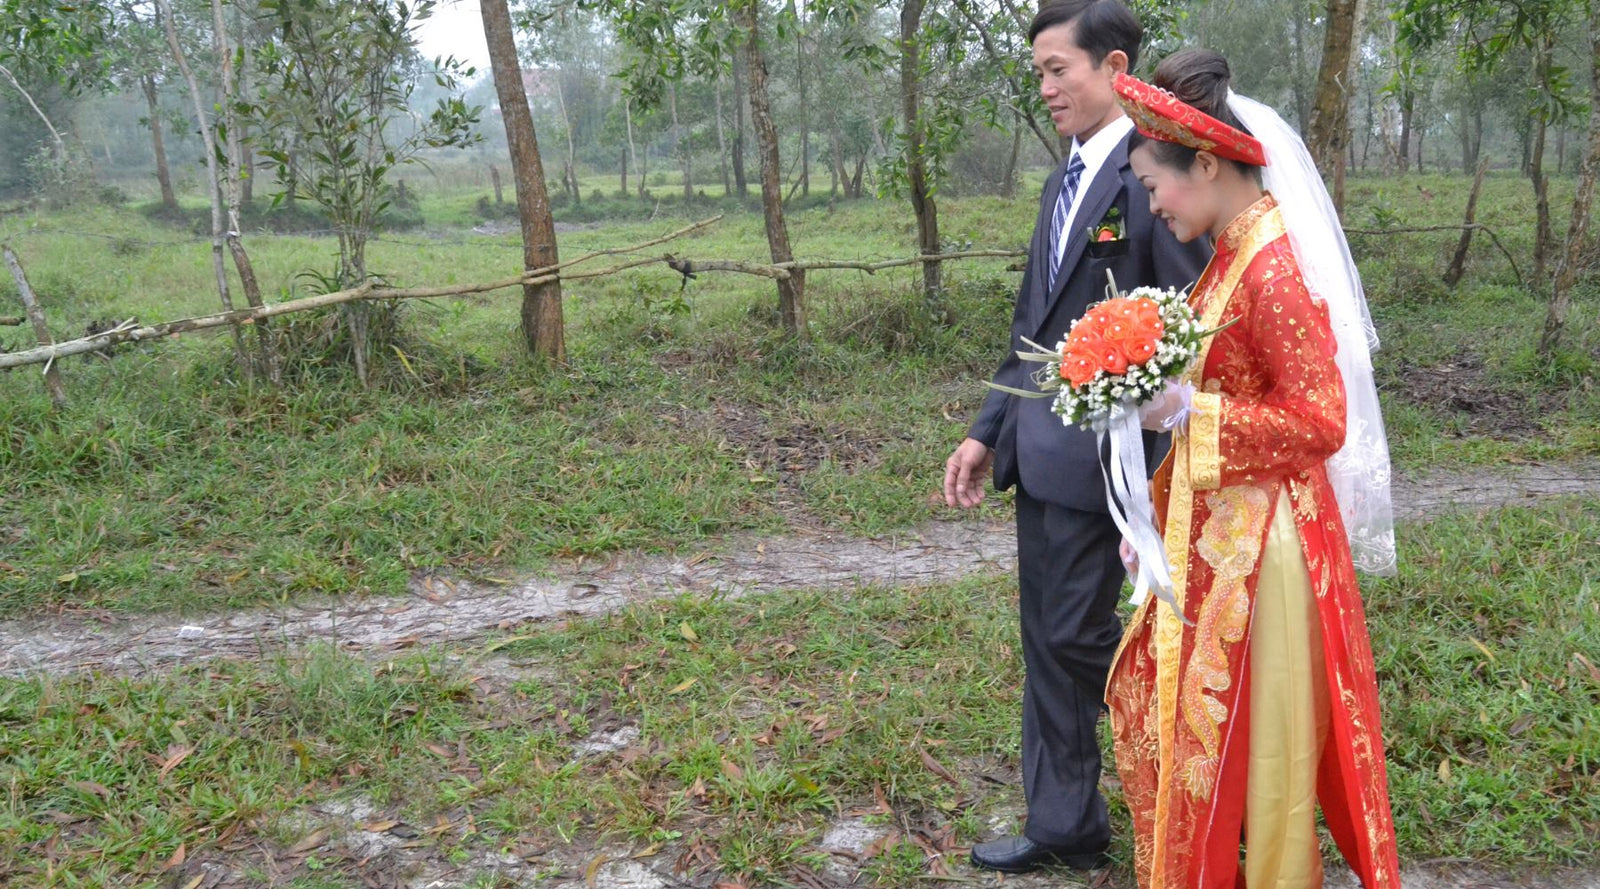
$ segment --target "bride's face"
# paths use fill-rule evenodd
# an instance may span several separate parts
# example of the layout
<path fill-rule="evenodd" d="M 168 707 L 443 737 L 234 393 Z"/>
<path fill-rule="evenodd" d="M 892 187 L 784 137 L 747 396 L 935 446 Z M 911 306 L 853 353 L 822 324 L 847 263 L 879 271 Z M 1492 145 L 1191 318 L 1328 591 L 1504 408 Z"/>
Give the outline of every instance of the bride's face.
<path fill-rule="evenodd" d="M 1142 144 L 1130 154 L 1130 164 L 1136 176 L 1148 191 L 1151 213 L 1165 222 L 1178 241 L 1187 243 L 1215 228 L 1219 212 L 1218 182 L 1205 163 L 1210 155 L 1201 152 L 1189 170 L 1181 170 L 1158 161 L 1150 141 Z"/>

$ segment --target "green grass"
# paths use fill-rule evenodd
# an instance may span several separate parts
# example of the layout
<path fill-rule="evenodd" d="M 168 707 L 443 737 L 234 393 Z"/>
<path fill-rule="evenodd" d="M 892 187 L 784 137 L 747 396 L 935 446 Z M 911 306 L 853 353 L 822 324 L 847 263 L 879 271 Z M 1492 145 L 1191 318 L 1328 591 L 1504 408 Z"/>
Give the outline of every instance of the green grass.
<path fill-rule="evenodd" d="M 407 306 L 400 356 L 381 355 L 380 386 L 363 392 L 343 365 L 299 363 L 295 382 L 277 391 L 237 379 L 226 334 L 192 336 L 62 364 L 73 405 L 52 416 L 34 368 L 0 375 L 0 469 L 9 484 L 0 508 L 0 616 L 72 604 L 139 611 L 228 608 L 315 593 L 397 593 L 417 568 L 478 573 L 535 569 L 553 556 L 686 546 L 735 529 L 778 531 L 797 515 L 858 534 L 883 532 L 929 518 L 944 456 L 961 435 L 1003 346 L 1016 276 L 999 262 L 961 262 L 948 269 L 956 325 L 944 329 L 922 307 L 914 271 L 812 273 L 808 285 L 814 343 L 800 348 L 778 334 L 772 286 L 749 276 L 704 274 L 687 286 L 665 268 L 568 283 L 569 368 L 540 369 L 520 356 L 515 291 Z M 1543 298 L 1515 287 L 1507 264 L 1480 239 L 1462 287 L 1446 293 L 1436 279 L 1454 239 L 1447 234 L 1355 239 L 1385 348 L 1377 357 L 1394 451 L 1402 470 L 1600 454 L 1600 392 L 1594 384 L 1600 337 L 1591 323 L 1600 295 L 1593 277 L 1583 282 L 1566 351 L 1549 367 L 1532 359 Z M 78 335 L 91 320 L 174 318 L 216 311 L 208 245 L 133 208 L 92 206 L 4 219 L 59 336 Z M 486 187 L 446 190 L 413 181 L 425 228 L 381 237 L 371 245 L 369 267 L 396 284 L 452 284 L 506 276 L 521 260 L 516 235 L 481 237 L 468 231 Z M 911 217 L 901 202 L 866 201 L 793 210 L 789 226 L 800 257 L 903 257 L 915 239 Z M 1459 177 L 1353 180 L 1351 224 L 1451 222 L 1465 198 Z M 1002 248 L 1023 245 L 1034 217 L 1034 197 L 946 199 L 941 226 L 950 241 Z M 304 270 L 329 268 L 334 244 L 324 237 L 252 235 L 246 240 L 270 300 L 304 294 Z M 561 235 L 563 256 L 642 241 L 679 227 L 701 210 L 633 202 L 632 216 Z M 764 259 L 760 216 L 735 212 L 712 229 L 660 248 L 693 258 Z M 1496 176 L 1487 183 L 1482 215 L 1516 251 L 1528 248 L 1524 181 Z M 23 345 L 23 329 L 0 329 L 0 345 Z M 1452 362 L 1467 367 L 1454 377 L 1432 372 Z M 616 186 L 596 177 L 584 190 Z M 1558 205 L 1571 183 L 1556 183 Z"/>
<path fill-rule="evenodd" d="M 818 866 L 821 834 L 839 812 L 872 807 L 880 790 L 895 808 L 890 823 L 953 830 L 958 845 L 987 837 L 989 816 L 1016 806 L 1017 786 L 995 787 L 977 775 L 1016 769 L 1021 666 L 1015 645 L 1014 584 L 997 577 L 922 588 L 868 589 L 852 595 L 799 590 L 732 601 L 668 600 L 458 650 L 412 654 L 380 666 L 328 649 L 294 662 L 218 662 L 140 679 L 88 677 L 0 680 L 0 859 L 42 869 L 50 847 L 57 876 L 38 885 L 155 885 L 155 870 L 184 843 L 189 857 L 242 867 L 259 864 L 257 849 L 311 885 L 339 885 L 357 866 L 337 843 L 317 850 L 315 873 L 287 851 L 314 828 L 300 817 L 309 803 L 367 798 L 383 818 L 447 828 L 427 838 L 439 859 L 464 861 L 498 849 L 541 848 L 580 869 L 596 847 L 707 849 L 711 870 L 758 884 L 793 882 L 796 869 Z M 1522 870 L 1590 863 L 1600 829 L 1599 678 L 1583 660 L 1599 650 L 1600 500 L 1455 518 L 1402 532 L 1401 575 L 1370 588 L 1367 599 L 1382 692 L 1391 790 L 1403 861 L 1464 858 Z M 924 854 L 906 841 L 862 865 L 881 885 L 905 885 L 928 872 Z M 573 758 L 578 741 L 624 726 L 638 727 L 639 739 L 614 754 Z M 492 652 L 523 679 L 477 683 Z M 924 764 L 922 750 L 956 775 L 959 790 Z M 1126 863 L 1129 843 L 1120 819 L 1116 854 Z"/>

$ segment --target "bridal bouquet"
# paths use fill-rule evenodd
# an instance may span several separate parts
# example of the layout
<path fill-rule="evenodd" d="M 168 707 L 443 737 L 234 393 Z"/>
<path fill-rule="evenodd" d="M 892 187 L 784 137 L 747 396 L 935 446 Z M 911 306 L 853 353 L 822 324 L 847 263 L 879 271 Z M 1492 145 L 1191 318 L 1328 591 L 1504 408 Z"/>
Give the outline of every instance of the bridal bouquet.
<path fill-rule="evenodd" d="M 1111 515 L 1139 556 L 1133 604 L 1142 604 L 1152 590 L 1185 619 L 1172 593 L 1170 571 L 1161 537 L 1157 533 L 1138 407 L 1159 397 L 1182 376 L 1197 357 L 1203 340 L 1228 326 L 1205 331 L 1182 291 L 1141 287 L 1123 294 L 1108 273 L 1107 299 L 1095 305 L 1072 325 L 1065 340 L 1048 350 L 1024 338 L 1023 342 L 1033 350 L 1016 353 L 1023 361 L 1045 365 L 1031 377 L 1038 388 L 1032 391 L 988 384 L 1011 394 L 1031 398 L 1054 397 L 1053 410 L 1065 423 L 1096 432 L 1102 445 L 1109 438 L 1110 464 L 1102 463 Z"/>
<path fill-rule="evenodd" d="M 1113 278 L 1108 285 L 1108 298 L 1094 306 L 1071 326 L 1067 338 L 1050 350 L 1026 339 L 1022 340 L 1034 351 L 1018 351 L 1020 360 L 1046 365 L 1033 375 L 1037 392 L 990 385 L 1022 397 L 1054 397 L 1053 410 L 1066 424 L 1104 433 L 1112 422 L 1137 413 L 1138 407 L 1162 394 L 1169 382 L 1178 379 L 1197 356 L 1202 339 L 1218 331 L 1203 331 L 1184 293 L 1173 289 L 1139 288 L 1120 294 Z"/>

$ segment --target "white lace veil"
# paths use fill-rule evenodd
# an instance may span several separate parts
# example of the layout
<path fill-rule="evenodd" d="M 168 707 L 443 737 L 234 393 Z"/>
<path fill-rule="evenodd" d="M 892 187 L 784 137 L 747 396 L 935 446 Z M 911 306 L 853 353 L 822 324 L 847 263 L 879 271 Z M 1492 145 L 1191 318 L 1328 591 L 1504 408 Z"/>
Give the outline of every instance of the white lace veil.
<path fill-rule="evenodd" d="M 1311 296 L 1326 303 L 1337 344 L 1336 362 L 1341 372 L 1347 400 L 1346 442 L 1328 463 L 1328 472 L 1348 535 L 1355 567 L 1368 574 L 1393 574 L 1397 568 L 1390 489 L 1391 465 L 1370 354 L 1380 346 L 1369 312 L 1361 283 L 1337 214 L 1322 179 L 1298 133 L 1269 106 L 1231 91 L 1227 106 L 1264 147 L 1269 166 L 1264 167 L 1264 186 L 1275 196 Z"/>

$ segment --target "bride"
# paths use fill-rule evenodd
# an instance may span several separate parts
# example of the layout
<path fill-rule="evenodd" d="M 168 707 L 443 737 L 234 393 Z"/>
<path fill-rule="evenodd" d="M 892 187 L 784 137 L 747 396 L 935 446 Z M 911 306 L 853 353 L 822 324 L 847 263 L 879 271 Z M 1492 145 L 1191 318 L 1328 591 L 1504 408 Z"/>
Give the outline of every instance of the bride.
<path fill-rule="evenodd" d="M 1151 599 L 1133 616 L 1106 688 L 1119 769 L 1135 825 L 1137 874 L 1141 887 L 1319 887 L 1323 877 L 1315 814 L 1319 806 L 1339 850 L 1367 889 L 1399 889 L 1397 858 L 1387 787 L 1374 666 L 1355 571 L 1392 572 L 1395 559 L 1389 500 L 1389 459 L 1369 361 L 1376 342 L 1353 263 L 1325 189 L 1298 136 L 1270 108 L 1232 93 L 1227 60 L 1209 51 L 1189 50 L 1163 60 L 1151 85 L 1120 75 L 1115 88 L 1139 129 L 1130 142 L 1130 165 L 1149 193 L 1151 209 L 1185 242 L 1209 234 L 1217 253 L 1190 297 L 1204 328 L 1232 325 L 1208 340 L 1185 378 L 1140 412 L 1146 428 L 1173 430 L 1173 447 L 1153 486 L 1182 620 L 1171 607 Z"/>

